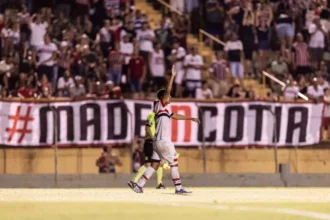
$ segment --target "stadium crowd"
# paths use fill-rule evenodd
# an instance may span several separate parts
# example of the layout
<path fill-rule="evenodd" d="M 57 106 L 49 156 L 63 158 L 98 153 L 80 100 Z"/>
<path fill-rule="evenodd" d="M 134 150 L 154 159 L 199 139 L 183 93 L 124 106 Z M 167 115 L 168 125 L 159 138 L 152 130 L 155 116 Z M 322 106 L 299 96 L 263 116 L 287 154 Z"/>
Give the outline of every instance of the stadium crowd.
<path fill-rule="evenodd" d="M 272 80 L 267 83 L 273 92 L 266 95 L 272 98 L 279 95 L 285 100 L 295 100 L 299 91 L 313 99 L 330 101 L 328 64 L 330 59 L 330 13 L 325 0 L 208 0 L 204 1 L 194 0 L 171 0 L 167 2 L 185 14 L 180 16 L 175 13 L 163 14 L 163 18 L 156 29 L 151 29 L 147 15 L 134 8 L 134 0 L 3 0 L 1 3 L 0 28 L 1 37 L 0 46 L 0 81 L 2 97 L 38 98 L 61 97 L 81 98 L 86 97 L 98 97 L 120 99 L 125 97 L 134 98 L 152 98 L 157 90 L 165 85 L 171 65 L 175 65 L 178 73 L 175 82 L 175 96 L 203 99 L 220 98 L 245 98 L 254 99 L 259 97 L 253 90 L 245 88 L 244 81 L 247 78 L 261 79 L 261 71 L 265 70 L 288 84 L 285 89 L 278 87 Z M 225 42 L 224 47 L 205 38 L 205 43 L 215 50 L 215 60 L 209 64 L 203 61 L 198 48 L 187 44 L 187 33 L 197 34 L 200 27 Z M 157 9 L 161 9 L 158 2 L 148 0 Z"/>

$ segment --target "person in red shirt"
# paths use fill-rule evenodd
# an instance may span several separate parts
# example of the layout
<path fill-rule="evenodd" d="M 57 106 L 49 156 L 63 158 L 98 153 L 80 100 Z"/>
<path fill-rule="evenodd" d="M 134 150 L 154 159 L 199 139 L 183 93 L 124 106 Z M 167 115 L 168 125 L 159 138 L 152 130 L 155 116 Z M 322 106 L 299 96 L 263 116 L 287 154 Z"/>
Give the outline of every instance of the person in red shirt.
<path fill-rule="evenodd" d="M 141 89 L 142 91 L 142 86 L 144 82 L 146 75 L 146 64 L 144 58 L 138 54 L 138 53 L 137 49 L 134 53 L 134 54 L 129 63 L 128 68 L 128 81 L 130 85 L 131 91 L 133 94 L 134 95 L 140 95 Z"/>
<path fill-rule="evenodd" d="M 33 87 L 31 83 L 27 83 L 26 86 L 23 86 L 18 89 L 17 93 L 18 97 L 23 98 L 21 99 L 28 98 L 33 98 L 36 91 Z"/>

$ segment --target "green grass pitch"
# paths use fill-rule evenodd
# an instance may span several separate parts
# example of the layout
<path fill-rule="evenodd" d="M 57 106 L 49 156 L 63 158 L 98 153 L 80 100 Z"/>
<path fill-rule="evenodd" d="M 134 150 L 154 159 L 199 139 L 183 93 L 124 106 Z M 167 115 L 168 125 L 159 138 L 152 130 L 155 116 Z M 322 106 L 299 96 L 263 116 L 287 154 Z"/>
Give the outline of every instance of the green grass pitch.
<path fill-rule="evenodd" d="M 136 194 L 128 189 L 0 189 L 0 220 L 124 220 L 181 220 L 185 219 L 192 220 L 218 220 L 226 219 L 241 220 L 245 219 L 258 220 L 279 220 L 330 219 L 330 188 L 192 188 L 193 194 L 188 196 L 175 195 L 173 188 L 162 190 L 146 188 L 144 194 Z"/>

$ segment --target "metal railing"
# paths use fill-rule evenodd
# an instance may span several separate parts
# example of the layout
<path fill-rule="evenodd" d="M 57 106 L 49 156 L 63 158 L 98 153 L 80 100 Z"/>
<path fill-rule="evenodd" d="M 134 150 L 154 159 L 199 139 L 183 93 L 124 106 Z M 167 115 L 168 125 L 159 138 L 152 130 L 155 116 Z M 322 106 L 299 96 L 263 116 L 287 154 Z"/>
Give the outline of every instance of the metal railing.
<path fill-rule="evenodd" d="M 217 43 L 223 45 L 221 46 L 225 46 L 226 43 L 222 41 L 214 36 L 210 34 L 204 30 L 203 29 L 199 29 L 199 42 L 203 42 L 203 36 L 205 36 L 212 40 L 213 41 Z M 204 45 L 205 44 L 201 44 L 203 50 Z"/>
<path fill-rule="evenodd" d="M 177 9 L 166 2 L 162 0 L 157 0 L 158 2 L 164 6 L 165 13 L 167 14 L 169 10 L 174 12 L 178 14 L 179 15 L 183 15 L 183 12 Z"/>
<path fill-rule="evenodd" d="M 266 77 L 267 77 L 277 83 L 282 86 L 282 88 L 286 86 L 286 83 L 285 83 L 274 76 L 270 74 L 265 71 L 262 71 L 263 77 L 263 84 L 265 87 L 266 83 Z M 298 91 L 298 96 L 303 99 L 306 100 L 308 100 L 308 97 L 303 94 L 299 92 Z"/>

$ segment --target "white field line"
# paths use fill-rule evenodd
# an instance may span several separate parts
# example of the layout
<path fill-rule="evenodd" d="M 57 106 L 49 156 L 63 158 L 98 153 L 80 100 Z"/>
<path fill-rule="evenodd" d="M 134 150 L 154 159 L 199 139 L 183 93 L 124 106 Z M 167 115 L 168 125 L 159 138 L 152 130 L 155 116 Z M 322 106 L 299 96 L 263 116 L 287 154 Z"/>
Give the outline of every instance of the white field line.
<path fill-rule="evenodd" d="M 225 210 L 229 210 L 243 212 L 261 212 L 274 213 L 290 215 L 295 216 L 305 217 L 313 219 L 328 220 L 330 220 L 330 216 L 329 214 L 314 212 L 301 210 L 285 208 L 271 208 L 257 207 L 237 206 L 233 206 L 219 205 L 215 206 L 204 204 L 206 205 L 200 204 L 201 205 L 195 204 L 184 204 L 174 203 L 170 204 L 165 202 L 161 204 L 157 204 L 157 205 L 161 205 L 179 207 L 186 207 L 201 208 L 208 209 Z M 147 203 L 150 204 L 156 205 L 152 203 L 151 203 Z"/>

